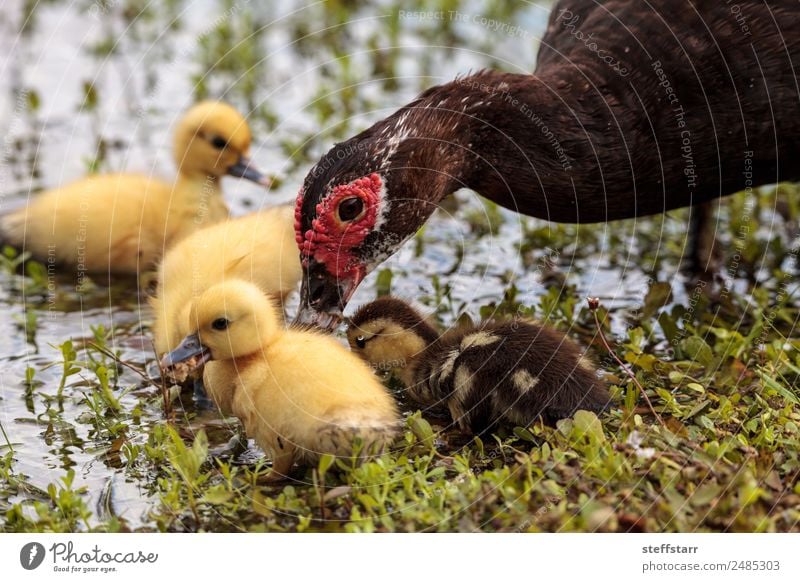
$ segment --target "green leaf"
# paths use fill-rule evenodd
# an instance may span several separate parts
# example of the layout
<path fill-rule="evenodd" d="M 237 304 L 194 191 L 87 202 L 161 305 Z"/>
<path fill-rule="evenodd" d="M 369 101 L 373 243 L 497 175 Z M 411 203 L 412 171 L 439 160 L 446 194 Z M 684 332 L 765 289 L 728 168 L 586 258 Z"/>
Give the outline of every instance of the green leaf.
<path fill-rule="evenodd" d="M 252 498 L 252 507 L 254 512 L 261 516 L 270 518 L 273 517 L 273 512 L 271 508 L 273 502 L 272 498 L 263 494 L 259 489 L 255 489 Z"/>
<path fill-rule="evenodd" d="M 704 400 L 694 406 L 683 418 L 689 419 L 693 417 L 702 412 L 712 404 L 710 400 Z"/>
<path fill-rule="evenodd" d="M 711 501 L 719 495 L 722 490 L 721 486 L 715 483 L 707 483 L 697 488 L 690 498 L 691 504 L 696 507 L 708 505 Z"/>
<path fill-rule="evenodd" d="M 674 345 L 675 339 L 679 336 L 680 331 L 672 316 L 665 312 L 661 312 L 658 317 L 658 322 L 665 336 L 669 343 Z"/>
<path fill-rule="evenodd" d="M 475 436 L 473 440 L 477 449 L 478 455 L 482 458 L 485 454 L 485 449 L 483 441 L 477 436 Z"/>
<path fill-rule="evenodd" d="M 368 510 L 376 509 L 380 509 L 380 505 L 373 496 L 366 493 L 362 493 L 357 495 L 356 494 L 356 499 Z"/>
<path fill-rule="evenodd" d="M 330 454 L 322 454 L 319 460 L 318 470 L 320 477 L 321 482 L 325 475 L 335 460 L 335 456 Z"/>
<path fill-rule="evenodd" d="M 422 418 L 419 412 L 409 417 L 407 422 L 410 429 L 420 442 L 429 447 L 433 447 L 434 437 L 434 433 L 431 426 L 426 420 Z"/>
<path fill-rule="evenodd" d="M 540 449 L 541 456 L 541 460 L 546 462 L 550 458 L 551 454 L 551 450 L 550 446 L 547 442 L 543 443 L 543 444 Z"/>
<path fill-rule="evenodd" d="M 573 422 L 573 432 L 580 436 L 586 436 L 589 440 L 600 443 L 606 441 L 601 422 L 593 412 L 582 410 L 575 411 Z"/>
<path fill-rule="evenodd" d="M 225 489 L 224 485 L 217 485 L 208 489 L 199 501 L 215 505 L 227 503 L 233 496 L 233 493 Z"/>
<path fill-rule="evenodd" d="M 658 359 L 654 356 L 650 354 L 636 354 L 629 350 L 625 355 L 625 361 L 648 372 L 652 372 L 654 364 L 658 362 Z"/>
<path fill-rule="evenodd" d="M 385 268 L 379 271 L 376 280 L 376 289 L 378 298 L 391 294 L 391 286 L 393 277 L 393 273 L 391 269 Z"/>
<path fill-rule="evenodd" d="M 180 475 L 188 485 L 192 486 L 200 474 L 200 468 L 207 458 L 208 450 L 208 440 L 205 432 L 201 430 L 197 433 L 191 448 L 187 447 L 178 433 L 174 429 L 170 427 L 168 433 L 171 439 L 172 443 L 168 450 L 167 455 L 170 461 Z"/>
<path fill-rule="evenodd" d="M 800 405 L 800 398 L 787 388 L 783 386 L 761 369 L 757 369 L 756 373 L 766 385 L 769 388 L 775 391 L 786 399 L 795 404 Z"/>
<path fill-rule="evenodd" d="M 95 109 L 97 105 L 98 101 L 98 96 L 97 91 L 92 81 L 84 81 L 83 84 L 84 97 L 83 108 L 84 110 L 91 111 Z"/>
<path fill-rule="evenodd" d="M 705 415 L 702 415 L 697 418 L 697 422 L 698 422 L 705 428 L 709 430 L 714 431 L 716 427 L 715 428 L 714 422 Z"/>
<path fill-rule="evenodd" d="M 30 89 L 25 92 L 26 102 L 29 111 L 34 112 L 38 110 L 40 106 L 40 99 L 38 94 L 34 89 Z"/>
<path fill-rule="evenodd" d="M 536 440 L 529 430 L 525 428 L 517 426 L 513 430 L 514 434 L 521 440 L 533 443 L 537 442 Z"/>
<path fill-rule="evenodd" d="M 701 338 L 697 336 L 692 336 L 685 339 L 681 342 L 681 347 L 683 351 L 688 357 L 705 366 L 709 366 L 713 360 L 713 353 L 709 345 Z"/>
<path fill-rule="evenodd" d="M 671 301 L 672 295 L 671 285 L 666 282 L 654 282 L 646 294 L 642 313 L 645 318 L 650 318 L 662 307 L 666 305 Z"/>
<path fill-rule="evenodd" d="M 686 376 L 682 373 L 677 371 L 670 371 L 668 375 L 669 381 L 674 385 L 679 385 L 683 381 Z"/>

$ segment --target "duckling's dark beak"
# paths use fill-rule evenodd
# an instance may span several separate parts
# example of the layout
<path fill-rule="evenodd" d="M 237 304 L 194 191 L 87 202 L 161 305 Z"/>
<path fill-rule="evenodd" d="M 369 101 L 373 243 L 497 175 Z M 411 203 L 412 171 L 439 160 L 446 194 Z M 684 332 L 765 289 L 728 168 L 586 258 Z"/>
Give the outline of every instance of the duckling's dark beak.
<path fill-rule="evenodd" d="M 196 333 L 187 336 L 178 347 L 163 356 L 160 363 L 162 368 L 168 369 L 182 363 L 187 363 L 190 367 L 189 373 L 200 368 L 207 362 L 212 359 L 211 351 L 201 344 L 199 335 Z"/>
<path fill-rule="evenodd" d="M 272 184 L 272 179 L 263 174 L 255 168 L 251 166 L 251 160 L 245 156 L 241 156 L 236 164 L 229 167 L 226 173 L 231 176 L 243 178 L 259 184 L 267 188 Z"/>

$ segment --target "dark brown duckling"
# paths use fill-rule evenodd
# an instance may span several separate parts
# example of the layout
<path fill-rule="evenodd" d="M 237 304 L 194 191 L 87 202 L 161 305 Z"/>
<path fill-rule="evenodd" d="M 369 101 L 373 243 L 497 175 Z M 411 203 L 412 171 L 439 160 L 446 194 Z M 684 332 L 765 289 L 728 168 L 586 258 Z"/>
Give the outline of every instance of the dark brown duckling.
<path fill-rule="evenodd" d="M 445 407 L 461 430 L 479 434 L 492 429 L 499 424 L 527 426 L 540 417 L 550 423 L 573 414 L 578 409 L 600 412 L 609 404 L 610 395 L 597 375 L 595 367 L 575 342 L 554 328 L 522 319 L 503 321 L 488 320 L 441 334 L 418 312 L 407 303 L 397 298 L 383 297 L 358 309 L 350 321 L 347 334 L 351 349 L 378 370 L 395 372 L 406 386 L 409 397 L 425 407 Z"/>

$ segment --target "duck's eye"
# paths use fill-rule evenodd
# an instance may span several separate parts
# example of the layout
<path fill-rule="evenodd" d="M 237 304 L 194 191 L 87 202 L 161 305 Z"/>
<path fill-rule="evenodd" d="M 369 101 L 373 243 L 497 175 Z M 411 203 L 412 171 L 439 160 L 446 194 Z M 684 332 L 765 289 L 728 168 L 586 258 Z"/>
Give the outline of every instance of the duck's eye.
<path fill-rule="evenodd" d="M 227 145 L 226 141 L 223 137 L 215 136 L 211 138 L 210 142 L 213 147 L 220 150 L 224 149 Z"/>
<path fill-rule="evenodd" d="M 341 222 L 348 222 L 352 221 L 360 216 L 364 209 L 363 200 L 359 197 L 351 197 L 343 200 L 339 203 L 337 213 L 338 211 L 338 217 Z"/>
<path fill-rule="evenodd" d="M 230 321 L 225 318 L 216 318 L 212 323 L 212 328 L 215 330 L 220 331 L 224 330 L 228 328 Z"/>
<path fill-rule="evenodd" d="M 363 349 L 365 347 L 366 343 L 366 338 L 363 336 L 358 336 L 356 339 L 356 344 L 359 349 Z"/>

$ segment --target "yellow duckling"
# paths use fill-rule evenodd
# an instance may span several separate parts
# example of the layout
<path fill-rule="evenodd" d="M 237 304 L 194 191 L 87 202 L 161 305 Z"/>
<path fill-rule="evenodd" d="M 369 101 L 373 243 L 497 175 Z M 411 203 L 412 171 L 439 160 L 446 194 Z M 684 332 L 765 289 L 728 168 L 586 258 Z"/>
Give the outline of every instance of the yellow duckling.
<path fill-rule="evenodd" d="M 394 439 L 400 425 L 395 401 L 367 365 L 333 338 L 316 331 L 282 328 L 275 304 L 253 283 L 231 280 L 211 287 L 191 303 L 190 319 L 196 332 L 186 337 L 180 345 L 161 359 L 165 368 L 189 360 L 199 367 L 205 364 L 203 380 L 206 388 L 224 414 L 232 414 L 241 420 L 247 432 L 273 459 L 273 479 L 285 478 L 295 461 L 303 463 L 313 461 L 323 454 L 362 459 L 367 455 L 381 453 Z M 356 437 L 363 443 L 360 449 L 352 448 Z"/>
<path fill-rule="evenodd" d="M 189 314 L 191 301 L 213 285 L 228 279 L 239 279 L 253 282 L 266 294 L 275 298 L 282 306 L 288 294 L 296 288 L 302 274 L 295 238 L 293 206 L 286 205 L 267 209 L 204 228 L 191 234 L 168 250 L 159 266 L 156 296 L 150 300 L 155 316 L 153 331 L 156 350 L 159 355 L 166 353 L 191 332 Z"/>
<path fill-rule="evenodd" d="M 138 273 L 154 267 L 164 250 L 184 236 L 202 227 L 225 219 L 229 213 L 221 193 L 220 178 L 227 174 L 266 184 L 268 179 L 249 166 L 250 130 L 244 118 L 233 108 L 225 103 L 208 101 L 195 105 L 184 116 L 175 130 L 173 151 L 179 174 L 174 184 L 136 174 L 115 174 L 91 176 L 60 188 L 42 193 L 26 206 L 0 218 L 0 238 L 6 243 L 31 253 L 33 257 L 70 265 L 83 272 Z"/>

